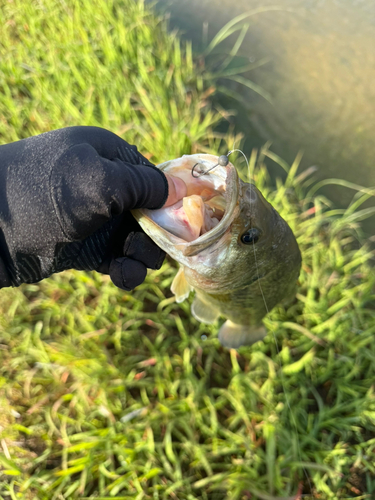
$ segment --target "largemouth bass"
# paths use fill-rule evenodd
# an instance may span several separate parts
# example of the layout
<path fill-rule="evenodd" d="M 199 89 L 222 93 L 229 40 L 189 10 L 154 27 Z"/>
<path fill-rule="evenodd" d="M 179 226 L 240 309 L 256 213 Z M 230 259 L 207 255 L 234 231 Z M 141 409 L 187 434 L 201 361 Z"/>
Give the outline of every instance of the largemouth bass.
<path fill-rule="evenodd" d="M 245 183 L 239 178 L 236 168 L 230 163 L 226 166 L 217 166 L 208 173 L 197 178 L 192 176 L 192 168 L 197 164 L 205 172 L 218 163 L 218 156 L 201 154 L 197 155 L 186 155 L 181 158 L 165 162 L 157 167 L 165 172 L 183 179 L 187 186 L 187 196 L 173 206 L 156 210 L 139 209 L 132 212 L 145 232 L 167 253 L 181 265 L 170 290 L 175 294 L 177 302 L 181 302 L 195 289 L 195 296 L 192 306 L 192 314 L 198 320 L 205 323 L 214 323 L 220 315 L 227 319 L 219 331 L 219 341 L 226 347 L 237 348 L 243 345 L 250 345 L 267 335 L 262 319 L 277 303 L 293 295 L 301 266 L 301 254 L 295 238 L 289 226 L 253 184 Z"/>

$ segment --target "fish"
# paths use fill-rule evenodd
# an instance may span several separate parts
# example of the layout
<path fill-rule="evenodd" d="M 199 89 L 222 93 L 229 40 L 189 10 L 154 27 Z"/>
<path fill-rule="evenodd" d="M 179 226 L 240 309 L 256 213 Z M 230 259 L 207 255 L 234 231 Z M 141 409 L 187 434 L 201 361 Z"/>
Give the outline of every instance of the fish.
<path fill-rule="evenodd" d="M 223 346 L 234 349 L 251 345 L 264 338 L 267 333 L 262 320 L 276 305 L 294 296 L 301 267 L 301 253 L 294 235 L 288 224 L 264 197 L 254 184 L 242 180 L 233 164 L 229 162 L 226 166 L 218 165 L 218 156 L 206 154 L 194 154 L 167 161 L 157 166 L 163 172 L 183 179 L 187 186 L 187 196 L 172 206 L 155 210 L 139 209 L 131 211 L 142 228 L 158 246 L 179 263 L 179 269 L 171 285 L 171 290 L 179 304 L 194 290 L 195 296 L 191 308 L 192 315 L 200 322 L 214 324 L 221 316 L 226 319 L 218 331 L 218 338 Z M 192 176 L 192 170 L 196 165 L 204 175 Z"/>

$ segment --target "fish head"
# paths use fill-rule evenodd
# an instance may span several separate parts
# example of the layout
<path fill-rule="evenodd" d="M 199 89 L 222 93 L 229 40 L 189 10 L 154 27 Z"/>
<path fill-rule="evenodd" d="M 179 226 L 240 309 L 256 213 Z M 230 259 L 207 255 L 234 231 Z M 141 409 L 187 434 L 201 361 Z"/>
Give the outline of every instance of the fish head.
<path fill-rule="evenodd" d="M 187 280 L 192 287 L 211 297 L 226 297 L 233 310 L 250 310 L 254 321 L 258 321 L 276 304 L 293 293 L 301 265 L 301 255 L 295 238 L 289 226 L 255 186 L 240 179 L 234 166 L 230 163 L 225 166 L 218 165 L 218 157 L 210 155 L 189 155 L 158 166 L 165 172 L 182 178 L 186 183 L 191 205 L 184 204 L 185 199 L 172 207 L 155 210 L 134 210 L 133 214 L 147 234 L 165 251 L 184 267 Z M 197 178 L 192 175 L 192 169 L 198 164 L 200 170 L 207 173 Z M 225 301 L 221 298 L 225 310 Z"/>
<path fill-rule="evenodd" d="M 246 288 L 252 289 L 252 297 L 262 295 L 266 303 L 265 308 L 270 309 L 283 299 L 286 299 L 294 293 L 301 266 L 301 254 L 295 236 L 287 223 L 266 199 L 255 185 L 238 179 L 238 211 L 230 227 L 231 238 L 227 248 L 226 256 L 227 268 L 226 279 L 235 281 L 236 286 L 230 289 L 241 289 L 243 294 L 246 295 Z M 255 288 L 254 283 L 259 281 Z M 231 286 L 228 281 L 227 287 Z"/>

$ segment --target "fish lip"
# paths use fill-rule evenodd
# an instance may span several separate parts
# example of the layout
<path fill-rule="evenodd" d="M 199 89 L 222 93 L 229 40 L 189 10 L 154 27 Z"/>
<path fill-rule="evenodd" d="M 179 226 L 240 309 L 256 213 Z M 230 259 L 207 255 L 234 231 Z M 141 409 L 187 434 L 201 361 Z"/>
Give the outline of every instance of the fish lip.
<path fill-rule="evenodd" d="M 228 167 L 225 167 L 226 172 L 225 185 L 226 206 L 223 218 L 221 220 L 214 228 L 200 236 L 195 240 L 191 242 L 186 242 L 176 245 L 176 248 L 182 251 L 183 255 L 187 257 L 195 256 L 215 243 L 225 234 L 234 219 L 236 207 L 238 203 L 239 185 L 239 179 L 237 171 L 232 163 L 228 163 Z M 216 163 L 219 157 L 206 154 L 201 154 L 191 156 L 197 159 L 201 158 L 213 161 Z M 167 162 L 159 166 L 162 171 L 168 167 L 170 162 Z"/>

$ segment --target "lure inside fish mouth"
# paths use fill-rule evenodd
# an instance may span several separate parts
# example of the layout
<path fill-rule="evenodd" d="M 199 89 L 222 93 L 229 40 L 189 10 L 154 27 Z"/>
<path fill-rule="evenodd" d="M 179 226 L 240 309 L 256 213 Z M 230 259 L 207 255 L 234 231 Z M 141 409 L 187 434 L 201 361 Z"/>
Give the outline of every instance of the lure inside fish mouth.
<path fill-rule="evenodd" d="M 170 234 L 170 238 L 174 243 L 179 245 L 185 255 L 193 255 L 208 247 L 222 236 L 228 228 L 233 218 L 233 213 L 238 201 L 238 177 L 235 167 L 230 163 L 226 166 L 218 166 L 208 174 L 197 177 L 192 176 L 192 169 L 198 161 L 205 171 L 217 164 L 218 156 L 202 154 L 187 156 L 171 161 L 159 166 L 164 172 L 183 179 L 187 187 L 187 196 L 172 206 L 156 210 L 142 210 L 143 214 L 166 232 Z"/>

